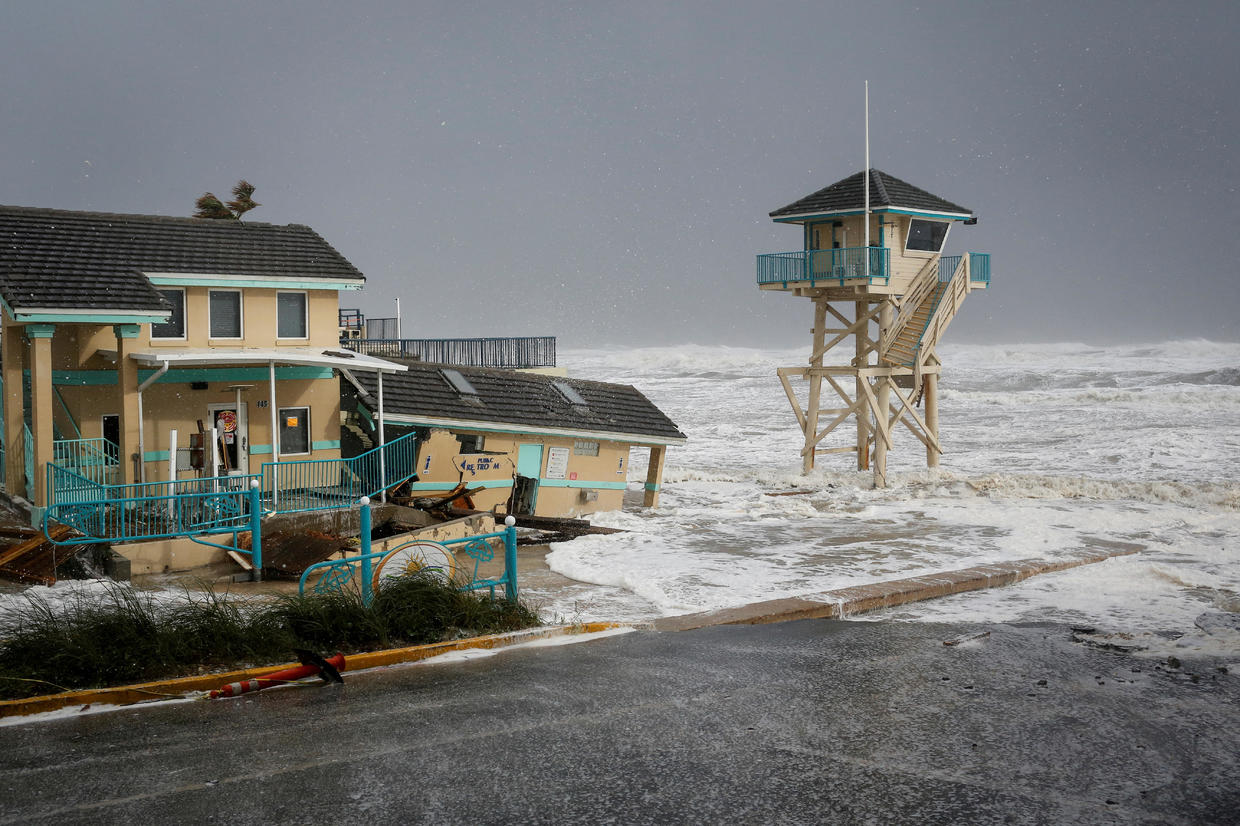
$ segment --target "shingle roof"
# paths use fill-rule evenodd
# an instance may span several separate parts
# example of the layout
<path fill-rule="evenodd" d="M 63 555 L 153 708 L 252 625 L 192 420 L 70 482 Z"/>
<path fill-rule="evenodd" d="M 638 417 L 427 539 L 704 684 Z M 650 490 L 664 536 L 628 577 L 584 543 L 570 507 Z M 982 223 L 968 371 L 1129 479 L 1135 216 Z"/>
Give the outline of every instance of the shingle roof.
<path fill-rule="evenodd" d="M 158 294 L 141 272 L 165 272 L 362 279 L 361 273 L 308 226 L 261 223 L 0 206 L 0 293 L 12 308 L 86 308 L 155 311 L 167 308 Z"/>
<path fill-rule="evenodd" d="M 505 370 L 419 363 L 413 363 L 407 372 L 387 375 L 383 380 L 385 411 L 395 415 L 589 431 L 604 434 L 633 434 L 651 437 L 660 441 L 679 441 L 685 438 L 676 425 L 639 391 L 631 386 Z M 455 391 L 441 373 L 441 369 L 458 370 L 478 392 L 477 398 L 462 395 Z M 554 388 L 553 382 L 562 382 L 577 391 L 587 402 L 587 407 L 572 404 Z M 378 394 L 374 375 L 362 373 L 354 376 L 374 396 Z"/>
<path fill-rule="evenodd" d="M 870 169 L 870 205 L 872 209 L 882 207 L 903 208 L 913 210 L 971 215 L 971 210 L 941 198 L 880 170 Z M 859 172 L 770 213 L 771 218 L 794 215 L 831 213 L 863 209 L 865 205 L 864 172 Z"/>

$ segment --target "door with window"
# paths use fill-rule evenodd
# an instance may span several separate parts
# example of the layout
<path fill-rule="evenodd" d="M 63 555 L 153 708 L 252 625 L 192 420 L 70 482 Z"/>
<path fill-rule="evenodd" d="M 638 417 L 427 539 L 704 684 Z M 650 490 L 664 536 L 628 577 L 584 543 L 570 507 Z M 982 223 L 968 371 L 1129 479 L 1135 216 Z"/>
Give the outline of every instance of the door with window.
<path fill-rule="evenodd" d="M 249 473 L 248 428 L 247 406 L 244 402 L 239 406 L 234 403 L 209 405 L 209 420 L 214 424 L 216 441 L 214 452 L 217 462 L 215 475 L 244 474 Z M 212 450 L 208 447 L 206 455 L 211 455 Z"/>

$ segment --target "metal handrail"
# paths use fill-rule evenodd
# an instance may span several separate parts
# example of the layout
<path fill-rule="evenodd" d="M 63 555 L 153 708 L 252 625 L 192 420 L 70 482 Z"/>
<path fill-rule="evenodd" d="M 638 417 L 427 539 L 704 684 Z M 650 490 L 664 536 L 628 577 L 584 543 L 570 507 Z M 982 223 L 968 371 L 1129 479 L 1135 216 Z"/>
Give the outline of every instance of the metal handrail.
<path fill-rule="evenodd" d="M 406 546 L 404 545 L 378 552 L 372 552 L 372 521 L 370 499 L 363 496 L 359 501 L 360 506 L 359 521 L 360 552 L 352 556 L 312 564 L 304 570 L 299 580 L 299 593 L 304 594 L 307 581 L 314 571 L 326 571 L 316 586 L 316 591 L 321 589 L 338 590 L 346 586 L 351 580 L 355 571 L 360 574 L 360 590 L 364 603 L 369 604 L 373 598 L 373 562 Z M 514 603 L 518 597 L 515 517 L 507 516 L 504 530 L 440 542 L 444 546 L 481 542 L 497 538 L 503 538 L 505 549 L 505 569 L 501 577 L 493 580 L 477 580 L 477 564 L 470 582 L 460 586 L 461 590 L 491 589 L 492 596 L 496 585 L 504 587 L 506 599 Z"/>
<path fill-rule="evenodd" d="M 886 283 L 890 275 L 890 248 L 873 246 L 798 251 L 757 255 L 757 284 L 765 284 L 807 281 L 814 283 L 821 281 L 834 281 L 842 285 L 846 281 L 868 279 L 871 283 L 880 278 Z"/>
<path fill-rule="evenodd" d="M 84 476 L 102 484 L 116 484 L 119 473 L 119 447 L 106 438 L 89 438 L 87 439 L 63 439 L 54 441 L 52 447 L 53 463 L 64 467 L 77 469 Z"/>
<path fill-rule="evenodd" d="M 406 358 L 427 362 L 471 366 L 518 369 L 556 366 L 556 338 L 551 336 L 536 337 L 451 338 L 439 339 L 383 338 L 342 339 L 341 347 L 377 357 Z"/>
<path fill-rule="evenodd" d="M 274 513 L 288 513 L 341 508 L 357 501 L 360 496 L 375 496 L 415 476 L 417 433 L 410 433 L 357 456 L 335 459 L 286 461 L 263 463 L 261 470 L 263 488 L 269 496 Z"/>

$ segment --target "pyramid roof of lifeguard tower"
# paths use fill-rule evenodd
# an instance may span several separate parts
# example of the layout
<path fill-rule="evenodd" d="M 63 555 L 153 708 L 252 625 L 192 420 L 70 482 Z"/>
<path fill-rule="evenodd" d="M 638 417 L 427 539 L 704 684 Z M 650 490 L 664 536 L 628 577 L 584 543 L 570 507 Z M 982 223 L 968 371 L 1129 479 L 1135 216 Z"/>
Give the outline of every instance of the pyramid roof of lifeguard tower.
<path fill-rule="evenodd" d="M 941 198 L 880 170 L 870 169 L 870 207 L 872 211 L 928 214 L 949 218 L 968 219 L 973 217 L 972 210 Z M 858 172 L 770 213 L 771 217 L 777 221 L 793 222 L 806 218 L 858 213 L 865 209 L 864 172 Z"/>

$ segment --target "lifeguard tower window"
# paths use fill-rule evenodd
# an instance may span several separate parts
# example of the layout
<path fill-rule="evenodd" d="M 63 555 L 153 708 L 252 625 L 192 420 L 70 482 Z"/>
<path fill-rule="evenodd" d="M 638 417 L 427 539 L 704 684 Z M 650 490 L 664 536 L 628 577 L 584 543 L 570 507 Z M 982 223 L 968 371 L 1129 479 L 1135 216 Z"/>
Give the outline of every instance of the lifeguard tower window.
<path fill-rule="evenodd" d="M 909 231 L 905 246 L 906 250 L 932 252 L 936 253 L 941 251 L 948 231 L 949 223 L 945 222 L 916 219 L 911 219 Z"/>

